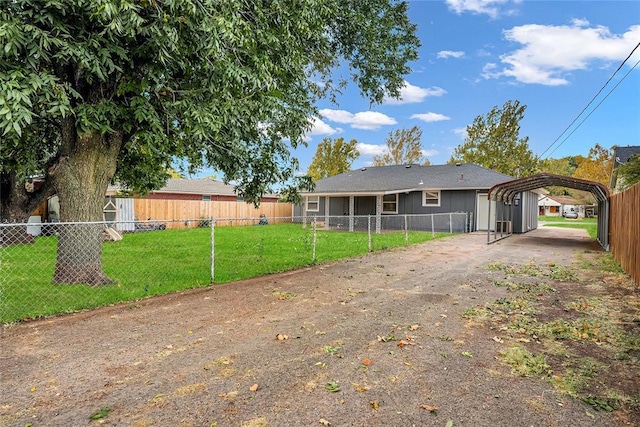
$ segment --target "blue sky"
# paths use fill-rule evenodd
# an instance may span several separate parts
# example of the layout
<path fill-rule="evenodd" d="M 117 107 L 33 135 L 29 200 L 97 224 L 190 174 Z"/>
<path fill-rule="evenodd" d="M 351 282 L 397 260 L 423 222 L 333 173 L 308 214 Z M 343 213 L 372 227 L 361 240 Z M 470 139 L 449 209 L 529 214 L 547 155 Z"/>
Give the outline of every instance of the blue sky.
<path fill-rule="evenodd" d="M 366 166 L 384 149 L 386 136 L 393 130 L 418 125 L 423 131 L 422 142 L 424 153 L 433 165 L 446 163 L 455 147 L 464 141 L 466 127 L 476 116 L 486 114 L 496 105 L 501 107 L 507 100 L 517 100 L 528 106 L 521 127 L 521 136 L 529 136 L 529 147 L 539 156 L 555 141 L 610 78 L 640 41 L 640 1 L 540 1 L 474 0 L 410 1 L 409 17 L 419 26 L 418 34 L 422 42 L 419 60 L 411 64 L 413 72 L 407 76 L 402 100 L 392 100 L 373 106 L 360 96 L 356 87 L 348 87 L 336 105 L 327 101 L 317 104 L 322 113 L 307 136 L 308 147 L 298 149 L 293 153 L 300 161 L 301 172 L 306 172 L 319 143 L 324 137 L 356 139 L 361 156 L 352 164 L 354 168 Z M 632 68 L 640 59 L 639 47 L 588 109 L 557 143 L 550 157 L 558 158 L 570 155 L 585 155 L 596 142 L 607 148 L 616 145 L 640 145 L 640 66 Z M 553 149 L 541 156 L 547 158 Z M 591 112 L 590 118 L 578 125 Z"/>

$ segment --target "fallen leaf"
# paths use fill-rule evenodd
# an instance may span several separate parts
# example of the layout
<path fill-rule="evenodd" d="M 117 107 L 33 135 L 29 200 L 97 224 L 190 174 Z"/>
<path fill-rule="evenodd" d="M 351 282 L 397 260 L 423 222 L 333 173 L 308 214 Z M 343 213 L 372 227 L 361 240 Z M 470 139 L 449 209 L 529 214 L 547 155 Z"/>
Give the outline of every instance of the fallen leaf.
<path fill-rule="evenodd" d="M 453 421 L 450 419 L 449 419 L 446 424 L 445 427 L 453 427 Z"/>
<path fill-rule="evenodd" d="M 379 408 L 379 403 L 376 401 L 370 401 L 370 403 L 373 409 L 377 411 Z"/>
<path fill-rule="evenodd" d="M 420 405 L 419 404 L 419 408 L 423 409 L 435 414 L 436 413 L 438 409 L 437 407 L 424 404 Z"/>
<path fill-rule="evenodd" d="M 466 351 L 461 353 L 462 355 L 469 358 L 473 358 L 473 354 L 469 352 Z"/>
<path fill-rule="evenodd" d="M 325 426 L 331 426 L 330 422 L 322 418 L 319 421 L 319 423 Z"/>
<path fill-rule="evenodd" d="M 418 329 L 419 327 L 419 325 L 418 324 L 414 324 L 409 327 L 409 331 L 414 331 Z"/>
<path fill-rule="evenodd" d="M 440 317 L 445 318 L 449 317 L 445 314 L 440 314 Z"/>
<path fill-rule="evenodd" d="M 36 387 L 32 387 L 30 390 L 31 393 L 32 391 L 32 393 L 36 391 Z"/>
<path fill-rule="evenodd" d="M 276 335 L 276 339 L 281 341 L 283 340 L 287 340 L 289 338 L 288 335 L 278 334 Z"/>
<path fill-rule="evenodd" d="M 254 384 L 250 387 L 250 391 L 255 392 L 258 390 L 259 386 L 256 382 L 255 384 Z"/>
<path fill-rule="evenodd" d="M 371 365 L 371 360 L 369 358 L 365 358 L 363 361 L 363 365 L 368 367 L 369 366 Z"/>
<path fill-rule="evenodd" d="M 500 338 L 496 336 L 494 336 L 493 339 L 495 342 L 502 343 L 504 342 L 503 339 Z"/>
<path fill-rule="evenodd" d="M 405 346 L 410 345 L 414 345 L 408 341 L 402 340 L 397 343 L 397 345 L 398 347 L 403 348 Z"/>

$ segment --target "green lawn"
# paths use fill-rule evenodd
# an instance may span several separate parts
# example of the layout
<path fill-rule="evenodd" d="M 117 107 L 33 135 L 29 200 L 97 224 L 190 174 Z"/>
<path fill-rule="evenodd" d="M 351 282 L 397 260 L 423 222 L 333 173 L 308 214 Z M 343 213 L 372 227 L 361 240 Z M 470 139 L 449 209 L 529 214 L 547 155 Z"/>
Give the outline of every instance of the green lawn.
<path fill-rule="evenodd" d="M 135 300 L 150 296 L 211 285 L 211 231 L 208 227 L 127 234 L 121 242 L 108 242 L 103 244 L 103 265 L 105 273 L 115 281 L 113 285 L 98 287 L 83 285 L 53 285 L 51 281 L 53 276 L 57 241 L 57 237 L 38 237 L 34 244 L 18 245 L 0 249 L 0 323 L 4 323 Z M 215 283 L 222 283 L 294 269 L 313 263 L 313 232 L 296 224 L 273 224 L 268 226 L 215 227 Z M 322 230 L 316 233 L 316 262 L 320 263 L 368 253 L 368 233 L 352 233 Z M 378 250 L 406 244 L 404 231 L 372 235 L 372 250 Z M 409 232 L 408 243 L 412 244 L 433 239 L 431 232 Z M 436 233 L 435 238 L 449 235 L 445 233 Z"/>
<path fill-rule="evenodd" d="M 554 224 L 546 224 L 545 227 L 550 227 L 573 228 L 577 228 L 586 229 L 590 237 L 597 238 L 597 223 L 589 222 L 585 223 L 575 222 L 575 219 L 574 222 L 570 222 Z"/>
<path fill-rule="evenodd" d="M 590 218 L 568 219 L 561 216 L 539 216 L 538 219 L 539 222 L 559 222 L 576 223 L 580 224 L 591 223 L 597 223 L 597 218 Z"/>

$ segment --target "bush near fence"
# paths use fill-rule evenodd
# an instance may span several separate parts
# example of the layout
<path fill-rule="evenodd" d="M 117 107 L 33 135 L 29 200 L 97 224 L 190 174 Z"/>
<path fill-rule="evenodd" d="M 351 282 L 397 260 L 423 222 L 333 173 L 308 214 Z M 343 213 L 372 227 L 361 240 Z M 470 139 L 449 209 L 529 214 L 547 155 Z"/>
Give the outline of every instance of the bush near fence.
<path fill-rule="evenodd" d="M 0 224 L 0 323 L 4 323 L 80 310 L 129 301 L 135 301 L 146 297 L 289 270 L 316 263 L 360 255 L 372 251 L 421 242 L 446 235 L 452 226 L 456 224 L 456 232 L 464 232 L 465 214 L 433 216 L 412 216 L 402 220 L 402 226 L 388 218 L 382 220 L 382 233 L 376 234 L 374 229 L 349 233 L 340 228 L 324 230 L 311 217 L 304 228 L 301 217 L 267 218 L 269 225 L 260 225 L 260 218 L 192 219 L 145 221 L 135 223 L 134 232 L 118 234 L 113 231 L 118 224 L 102 222 L 101 230 L 111 229 L 112 233 L 103 232 L 102 264 L 105 274 L 113 280 L 113 284 L 93 287 L 85 284 L 53 285 L 52 280 L 56 265 L 57 235 L 65 226 L 81 234 L 93 229 L 84 223 L 27 224 Z M 440 224 L 445 233 L 423 229 L 432 223 Z M 359 224 L 371 223 L 372 217 L 356 218 Z M 201 225 L 195 228 L 183 225 L 192 222 Z M 27 236 L 27 226 L 36 236 Z M 76 256 L 83 257 L 80 250 Z"/>

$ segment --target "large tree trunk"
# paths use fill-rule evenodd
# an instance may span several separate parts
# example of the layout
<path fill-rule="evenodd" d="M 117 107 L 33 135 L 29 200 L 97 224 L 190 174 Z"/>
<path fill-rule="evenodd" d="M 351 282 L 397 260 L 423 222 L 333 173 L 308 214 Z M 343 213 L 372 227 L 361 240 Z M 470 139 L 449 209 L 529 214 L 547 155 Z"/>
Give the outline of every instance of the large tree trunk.
<path fill-rule="evenodd" d="M 109 183 L 114 175 L 118 153 L 122 143 L 122 134 L 118 133 L 103 136 L 98 132 L 77 136 L 74 125 L 68 122 L 66 129 L 63 124 L 63 144 L 70 148 L 50 172 L 60 203 L 60 222 L 81 222 L 85 224 L 61 225 L 59 230 L 58 247 L 54 279 L 54 283 L 61 284 L 86 283 L 93 285 L 111 284 L 112 280 L 104 274 L 102 267 L 102 224 L 86 224 L 88 222 L 102 222 L 105 194 Z"/>

